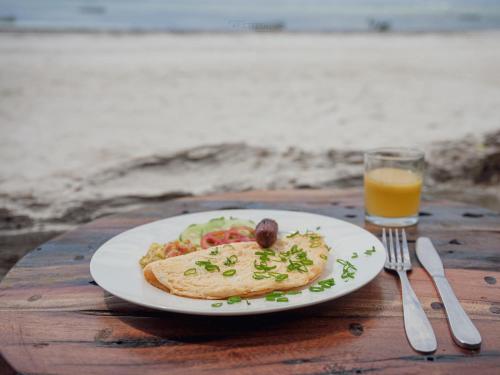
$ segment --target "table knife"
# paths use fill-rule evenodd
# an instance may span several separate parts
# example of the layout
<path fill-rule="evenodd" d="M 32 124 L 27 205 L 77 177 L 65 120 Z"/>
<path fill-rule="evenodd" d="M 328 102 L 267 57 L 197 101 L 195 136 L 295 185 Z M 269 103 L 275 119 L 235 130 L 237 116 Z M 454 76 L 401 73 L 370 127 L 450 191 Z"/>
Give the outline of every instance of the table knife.
<path fill-rule="evenodd" d="M 445 276 L 443 265 L 439 255 L 429 238 L 423 237 L 417 238 L 416 249 L 416 253 L 420 262 L 432 278 L 439 293 L 447 314 L 449 325 L 453 338 L 457 345 L 469 349 L 476 349 L 480 347 L 481 343 L 481 337 L 479 332 L 470 319 L 460 304 Z"/>

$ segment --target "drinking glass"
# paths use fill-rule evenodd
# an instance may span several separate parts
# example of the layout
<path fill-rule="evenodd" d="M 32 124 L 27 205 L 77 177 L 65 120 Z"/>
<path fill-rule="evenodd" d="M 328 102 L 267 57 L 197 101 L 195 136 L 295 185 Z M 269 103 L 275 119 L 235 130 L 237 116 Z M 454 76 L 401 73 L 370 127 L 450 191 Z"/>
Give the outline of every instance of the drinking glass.
<path fill-rule="evenodd" d="M 409 148 L 380 148 L 366 152 L 364 156 L 364 164 L 365 168 L 364 177 L 365 213 L 366 220 L 377 225 L 397 227 L 415 225 L 418 221 L 418 217 L 424 171 L 424 153 L 420 150 Z"/>

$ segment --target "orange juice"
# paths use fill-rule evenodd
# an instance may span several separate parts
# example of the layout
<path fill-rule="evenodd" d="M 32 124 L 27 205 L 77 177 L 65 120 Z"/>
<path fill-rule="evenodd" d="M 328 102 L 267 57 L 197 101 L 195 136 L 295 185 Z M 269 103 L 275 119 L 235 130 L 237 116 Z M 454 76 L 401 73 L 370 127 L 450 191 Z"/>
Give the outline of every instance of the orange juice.
<path fill-rule="evenodd" d="M 420 196 L 422 185 L 422 177 L 413 171 L 395 168 L 388 168 L 384 167 L 371 170 L 365 173 L 364 179 L 365 201 L 366 210 L 368 214 L 376 216 L 392 218 L 412 216 L 418 214 L 420 200 Z"/>

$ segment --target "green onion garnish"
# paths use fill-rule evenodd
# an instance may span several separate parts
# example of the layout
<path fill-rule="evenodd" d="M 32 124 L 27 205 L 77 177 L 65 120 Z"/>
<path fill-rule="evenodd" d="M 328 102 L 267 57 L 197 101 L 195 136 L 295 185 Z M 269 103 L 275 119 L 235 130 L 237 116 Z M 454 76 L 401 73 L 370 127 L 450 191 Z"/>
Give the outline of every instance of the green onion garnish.
<path fill-rule="evenodd" d="M 375 251 L 376 253 L 376 250 L 374 246 L 372 246 L 372 248 L 368 250 L 367 250 L 364 252 L 365 254 L 371 256 Z"/>
<path fill-rule="evenodd" d="M 274 291 L 270 293 L 265 296 L 272 296 L 276 298 L 277 297 L 283 296 L 285 293 L 281 291 Z"/>
<path fill-rule="evenodd" d="M 232 304 L 241 302 L 241 300 L 242 300 L 240 296 L 232 296 L 228 298 L 227 301 L 228 304 Z"/>
<path fill-rule="evenodd" d="M 196 268 L 189 268 L 191 269 L 187 269 L 184 273 L 185 276 L 193 275 L 197 274 L 197 272 Z"/>
<path fill-rule="evenodd" d="M 220 270 L 220 269 L 217 265 L 209 264 L 210 265 L 206 265 L 205 268 L 208 272 L 215 272 L 215 271 L 219 272 Z"/>
<path fill-rule="evenodd" d="M 299 290 L 292 290 L 285 293 L 288 295 L 295 295 L 303 293 Z"/>
<path fill-rule="evenodd" d="M 325 260 L 329 259 L 328 258 L 326 255 L 322 254 L 320 254 L 320 258 L 324 259 Z"/>
<path fill-rule="evenodd" d="M 335 282 L 333 278 L 329 278 L 331 279 L 326 279 L 318 282 L 319 285 L 324 288 L 330 288 L 335 285 Z"/>
<path fill-rule="evenodd" d="M 211 306 L 215 308 L 216 308 L 220 307 L 224 304 L 220 302 L 216 303 L 213 303 Z"/>
<path fill-rule="evenodd" d="M 276 299 L 276 302 L 287 302 L 289 301 L 287 297 L 280 297 Z"/>
<path fill-rule="evenodd" d="M 217 255 L 219 252 L 218 248 L 216 248 L 209 253 L 209 254 L 213 256 Z"/>
<path fill-rule="evenodd" d="M 236 270 L 235 269 L 231 269 L 223 272 L 223 276 L 230 277 L 228 276 L 232 276 L 236 274 Z"/>
<path fill-rule="evenodd" d="M 348 261 L 340 259 L 337 259 L 337 262 L 344 266 L 343 267 L 341 278 L 346 282 L 350 280 L 350 279 L 354 279 L 355 275 L 355 271 L 357 271 L 357 269 L 353 264 Z"/>
<path fill-rule="evenodd" d="M 210 264 L 212 263 L 209 261 L 197 261 L 194 263 L 198 266 L 203 267 Z"/>
<path fill-rule="evenodd" d="M 314 286 L 310 286 L 312 287 L 309 287 L 309 290 L 312 292 L 321 292 L 325 289 L 322 287 Z"/>
<path fill-rule="evenodd" d="M 198 266 L 203 267 L 204 267 L 206 271 L 211 272 L 220 271 L 220 269 L 217 265 L 213 264 L 209 261 L 198 261 L 194 263 Z"/>
<path fill-rule="evenodd" d="M 235 255 L 231 255 L 230 257 L 226 258 L 225 262 L 224 260 L 224 265 L 229 266 L 233 265 L 237 263 L 238 257 Z"/>
<path fill-rule="evenodd" d="M 358 253 L 357 252 L 353 252 L 353 256 L 352 254 L 351 258 L 354 259 L 358 258 Z"/>
<path fill-rule="evenodd" d="M 253 277 L 253 278 L 257 280 L 260 280 L 271 277 L 263 273 L 254 272 Z"/>
<path fill-rule="evenodd" d="M 291 238 L 296 236 L 299 235 L 299 231 L 296 231 L 286 236 L 287 238 Z"/>
<path fill-rule="evenodd" d="M 280 282 L 288 278 L 288 274 L 279 274 L 275 277 L 275 281 Z"/>
<path fill-rule="evenodd" d="M 269 271 L 274 269 L 278 266 L 268 266 L 262 263 L 261 264 L 257 264 L 255 260 L 254 262 L 254 265 L 255 269 L 262 271 Z"/>

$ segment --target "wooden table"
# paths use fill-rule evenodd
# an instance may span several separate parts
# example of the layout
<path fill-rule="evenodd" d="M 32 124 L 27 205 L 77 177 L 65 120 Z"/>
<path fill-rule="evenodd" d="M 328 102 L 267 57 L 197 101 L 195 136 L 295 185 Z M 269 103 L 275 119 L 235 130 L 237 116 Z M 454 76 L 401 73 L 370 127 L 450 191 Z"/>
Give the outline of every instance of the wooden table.
<path fill-rule="evenodd" d="M 399 284 L 394 275 L 383 272 L 369 285 L 345 297 L 313 307 L 282 313 L 242 317 L 211 318 L 154 311 L 130 304 L 103 291 L 90 277 L 89 262 L 94 251 L 109 238 L 132 227 L 165 217 L 203 210 L 238 208 L 277 208 L 309 211 L 343 219 L 364 226 L 360 191 L 307 191 L 253 192 L 174 200 L 139 211 L 102 218 L 63 235 L 33 250 L 12 269 L 0 285 L 0 350 L 16 372 L 27 374 L 193 374 L 198 373 L 239 374 L 309 374 L 414 373 L 499 373 L 500 363 L 500 256 L 500 214 L 479 208 L 441 201 L 424 202 L 419 227 L 410 229 L 411 251 L 418 235 L 430 236 L 441 254 L 451 283 L 464 307 L 482 334 L 483 345 L 480 351 L 466 351 L 453 344 L 444 311 L 431 281 L 414 257 L 410 280 L 430 319 L 438 339 L 438 351 L 432 355 L 419 355 L 409 347 L 404 334 Z M 376 234 L 378 228 L 365 226 Z"/>

